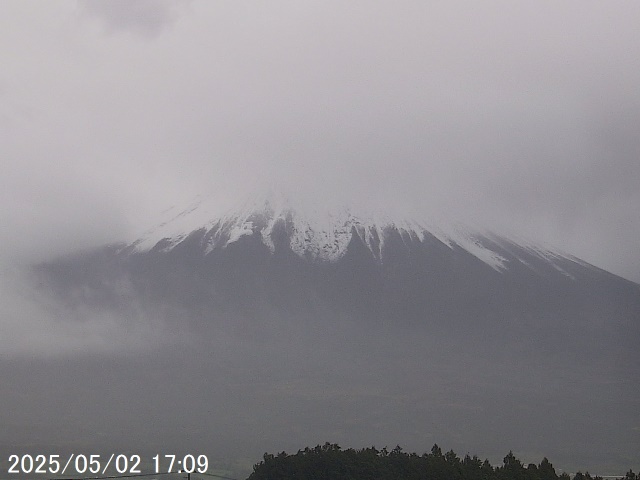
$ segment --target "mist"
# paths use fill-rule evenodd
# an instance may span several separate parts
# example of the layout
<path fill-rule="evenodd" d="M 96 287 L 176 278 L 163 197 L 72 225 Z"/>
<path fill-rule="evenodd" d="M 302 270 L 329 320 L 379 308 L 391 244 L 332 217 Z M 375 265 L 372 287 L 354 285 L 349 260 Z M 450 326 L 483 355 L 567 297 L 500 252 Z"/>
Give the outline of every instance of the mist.
<path fill-rule="evenodd" d="M 0 84 L 0 118 L 6 163 L 2 179 L 2 243 L 5 255 L 28 262 L 117 241 L 132 240 L 139 228 L 165 208 L 186 203 L 197 194 L 215 194 L 221 203 L 240 200 L 255 189 L 256 180 L 312 196 L 319 205 L 330 199 L 373 206 L 393 206 L 416 215 L 477 222 L 490 229 L 513 232 L 547 242 L 621 276 L 640 281 L 636 240 L 639 235 L 639 143 L 633 127 L 640 122 L 637 20 L 639 8 L 631 3 L 603 6 L 595 2 L 527 3 L 516 6 L 501 1 L 463 7 L 406 1 L 392 6 L 382 2 L 331 3 L 210 4 L 206 2 L 136 2 L 65 2 L 32 8 L 19 2 L 4 4 L 2 53 L 6 70 Z"/>
<path fill-rule="evenodd" d="M 370 313 L 369 318 L 315 298 L 309 313 L 299 297 L 243 304 L 242 285 L 200 282 L 171 265 L 143 279 L 157 289 L 147 291 L 104 259 L 162 221 L 164 213 L 180 211 L 203 194 L 221 213 L 266 190 L 282 192 L 298 203 L 329 209 L 345 205 L 397 216 L 474 224 L 482 229 L 550 245 L 633 282 L 640 283 L 640 135 L 640 70 L 639 3 L 586 1 L 461 4 L 427 4 L 418 1 L 208 2 L 197 0 L 85 0 L 43 3 L 5 2 L 0 5 L 0 142 L 3 156 L 0 182 L 0 351 L 2 451 L 132 451 L 197 453 L 204 447 L 222 470 L 245 475 L 264 452 L 290 451 L 328 441 L 355 447 L 401 445 L 407 450 L 426 451 L 437 441 L 443 448 L 485 456 L 498 463 L 510 448 L 532 463 L 558 454 L 566 469 L 592 467 L 604 475 L 637 457 L 638 379 L 635 317 L 637 285 L 606 277 L 613 294 L 626 298 L 608 310 L 620 324 L 603 331 L 578 323 L 557 327 L 551 314 L 538 326 L 526 314 L 493 318 L 482 309 L 477 317 L 493 322 L 489 333 L 473 324 L 441 322 L 414 330 Z M 191 297 L 220 295 L 221 288 L 234 302 L 217 311 Z M 175 298 L 162 297 L 164 277 L 180 283 Z M 589 320 L 588 294 L 571 306 Z M 54 281 L 42 277 L 42 266 L 60 268 Z M 482 296 L 474 290 L 469 302 L 450 301 L 461 311 Z M 536 289 L 526 299 L 547 299 Z"/>

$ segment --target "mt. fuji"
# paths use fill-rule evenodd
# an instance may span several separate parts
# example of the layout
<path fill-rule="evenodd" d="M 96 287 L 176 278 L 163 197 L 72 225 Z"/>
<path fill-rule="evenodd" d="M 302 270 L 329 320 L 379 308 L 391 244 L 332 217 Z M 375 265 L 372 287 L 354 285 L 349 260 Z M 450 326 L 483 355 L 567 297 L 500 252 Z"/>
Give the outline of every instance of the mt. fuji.
<path fill-rule="evenodd" d="M 205 255 L 215 250 L 223 249 L 245 236 L 258 235 L 265 246 L 274 254 L 279 237 L 281 241 L 280 247 L 289 249 L 302 258 L 312 261 L 335 262 L 344 256 L 351 241 L 361 242 L 378 263 L 382 263 L 386 248 L 385 243 L 390 237 L 399 236 L 408 248 L 411 243 L 439 242 L 451 248 L 464 251 L 498 271 L 509 269 L 511 261 L 535 269 L 527 260 L 535 257 L 534 263 L 546 262 L 556 270 L 570 276 L 559 264 L 593 268 L 588 264 L 570 255 L 557 252 L 550 248 L 538 246 L 529 241 L 518 243 L 490 233 L 482 233 L 458 224 L 450 225 L 395 217 L 387 213 L 352 212 L 348 207 L 331 211 L 326 209 L 294 207 L 285 196 L 272 196 L 262 201 L 256 200 L 246 203 L 241 207 L 216 217 L 212 212 L 216 208 L 200 197 L 187 208 L 177 213 L 170 211 L 165 212 L 166 219 L 147 231 L 131 245 L 129 251 L 142 252 L 153 250 L 169 252 L 191 235 L 200 237 L 199 241 Z"/>
<path fill-rule="evenodd" d="M 39 264 L 34 270 L 39 286 L 82 325 L 97 316 L 116 319 L 129 340 L 139 334 L 138 349 L 121 357 L 99 357 L 68 373 L 81 377 L 84 387 L 55 393 L 62 405 L 79 395 L 90 395 L 89 411 L 65 417 L 65 425 L 43 423 L 36 434 L 53 438 L 99 414 L 114 418 L 111 429 L 101 432 L 100 443 L 119 442 L 124 428 L 130 440 L 154 447 L 210 445 L 222 454 L 247 456 L 330 441 L 350 446 L 399 444 L 412 450 L 427 451 L 434 443 L 499 459 L 510 449 L 525 459 L 553 458 L 559 468 L 589 468 L 592 473 L 604 473 L 640 462 L 640 354 L 640 286 L 552 248 L 465 227 L 410 220 L 396 215 L 364 213 L 359 209 L 313 209 L 274 197 L 251 202 L 225 213 L 205 199 L 164 213 L 165 218 L 132 241 Z M 7 389 L 7 402 L 20 411 L 22 397 Z M 152 418 L 167 417 L 167 424 L 155 425 Z M 131 406 L 125 413 L 117 405 Z"/>

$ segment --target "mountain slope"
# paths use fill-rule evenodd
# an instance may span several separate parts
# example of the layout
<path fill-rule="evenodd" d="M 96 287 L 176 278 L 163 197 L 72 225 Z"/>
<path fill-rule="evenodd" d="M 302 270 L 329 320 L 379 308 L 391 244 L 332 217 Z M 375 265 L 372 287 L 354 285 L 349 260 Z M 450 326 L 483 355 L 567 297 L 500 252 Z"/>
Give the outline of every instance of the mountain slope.
<path fill-rule="evenodd" d="M 376 260 L 382 262 L 385 251 L 385 242 L 390 235 L 398 234 L 404 243 L 424 242 L 427 237 L 438 240 L 452 249 L 462 249 L 498 271 L 508 268 L 507 262 L 521 263 L 533 269 L 542 261 L 550 264 L 557 270 L 570 276 L 560 265 L 578 264 L 584 267 L 591 267 L 575 257 L 530 243 L 519 244 L 491 234 L 475 232 L 460 225 L 444 225 L 392 217 L 388 214 L 352 213 L 347 207 L 336 211 L 326 211 L 316 208 L 302 210 L 291 205 L 287 198 L 274 197 L 261 201 L 246 202 L 242 207 L 218 216 L 212 213 L 215 209 L 204 200 L 199 199 L 186 209 L 167 216 L 165 220 L 146 232 L 130 246 L 130 250 L 141 252 L 157 249 L 167 252 L 196 232 L 204 232 L 200 244 L 205 254 L 223 248 L 247 235 L 259 235 L 271 252 L 275 251 L 278 237 L 298 256 L 315 261 L 336 261 L 344 255 L 354 235 L 363 243 Z"/>
<path fill-rule="evenodd" d="M 95 390 L 76 416 L 64 417 L 69 425 L 81 424 L 86 416 L 109 414 L 118 419 L 102 434 L 112 441 L 121 441 L 120 427 L 128 425 L 130 437 L 197 447 L 205 443 L 221 450 L 259 455 L 265 450 L 281 450 L 329 440 L 348 445 L 402 445 L 421 451 L 436 443 L 498 459 L 511 447 L 524 459 L 538 462 L 541 455 L 554 456 L 562 469 L 577 465 L 599 474 L 640 463 L 640 400 L 639 390 L 640 287 L 561 252 L 462 228 L 444 228 L 383 216 L 309 212 L 271 201 L 254 203 L 227 215 L 213 216 L 204 203 L 182 212 L 131 244 L 114 246 L 40 265 L 36 270 L 42 291 L 49 291 L 70 312 L 87 312 L 119 318 L 128 335 L 136 324 L 159 318 L 165 337 L 150 354 L 148 346 L 130 354 L 131 360 L 92 360 L 72 371 Z M 127 417 L 107 403 L 113 385 L 123 390 L 121 402 L 130 403 L 137 417 Z M 165 431 L 153 418 L 169 418 L 176 414 L 190 429 Z M 7 388 L 7 403 L 20 410 L 19 388 Z M 58 392 L 61 405 L 82 393 L 81 387 Z M 103 362 L 114 366 L 108 382 L 101 383 Z M 183 387 L 166 393 L 157 386 L 167 381 Z M 152 392 L 162 400 L 152 400 L 141 392 Z M 52 435 L 43 424 L 37 434 Z M 182 413 L 175 414 L 174 400 Z"/>

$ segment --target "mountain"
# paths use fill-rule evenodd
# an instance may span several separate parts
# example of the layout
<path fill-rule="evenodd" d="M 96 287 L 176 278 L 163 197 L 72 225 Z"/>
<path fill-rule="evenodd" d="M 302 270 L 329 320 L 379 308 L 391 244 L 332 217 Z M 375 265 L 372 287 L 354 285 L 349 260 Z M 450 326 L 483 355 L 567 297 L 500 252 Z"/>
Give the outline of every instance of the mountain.
<path fill-rule="evenodd" d="M 240 207 L 218 217 L 210 213 L 214 209 L 203 199 L 198 199 L 188 208 L 176 214 L 167 213 L 167 218 L 146 232 L 130 246 L 138 253 L 157 248 L 167 252 L 183 241 L 188 235 L 203 231 L 205 235 L 200 241 L 205 255 L 217 249 L 223 248 L 247 235 L 259 235 L 264 245 L 274 254 L 278 236 L 284 235 L 282 247 L 290 249 L 302 258 L 315 261 L 335 261 L 344 256 L 354 234 L 363 243 L 377 261 L 381 263 L 387 238 L 396 234 L 411 242 L 418 240 L 424 244 L 427 235 L 452 248 L 460 248 L 498 270 L 505 269 L 505 263 L 514 259 L 512 254 L 506 258 L 497 251 L 518 246 L 494 235 L 481 234 L 464 227 L 421 222 L 409 219 L 396 218 L 388 214 L 360 213 L 354 215 L 348 207 L 332 211 L 315 208 L 299 210 L 284 196 L 272 196 L 264 200 L 253 200 Z M 556 260 L 562 259 L 585 266 L 590 266 L 573 257 L 528 243 L 524 245 L 525 257 L 533 256 L 543 260 L 551 261 L 559 271 L 563 271 Z M 516 257 L 516 261 L 526 264 L 524 259 Z M 499 245 L 505 242 L 512 245 Z"/>
<path fill-rule="evenodd" d="M 47 292 L 81 327 L 91 318 L 110 318 L 125 330 L 127 339 L 140 334 L 139 349 L 125 354 L 89 356 L 63 371 L 42 363 L 30 395 L 49 399 L 45 411 L 65 418 L 63 424 L 50 419 L 33 428 L 33 433 L 63 443 L 62 435 L 78 435 L 78 429 L 98 429 L 100 437 L 81 436 L 99 447 L 125 441 L 157 448 L 212 448 L 221 456 L 251 456 L 271 451 L 330 441 L 353 446 L 401 444 L 409 449 L 427 451 L 434 443 L 500 460 L 510 448 L 527 461 L 540 461 L 543 456 L 553 457 L 560 468 L 587 467 L 594 473 L 622 473 L 640 462 L 640 351 L 640 286 L 552 248 L 458 226 L 449 227 L 391 216 L 299 208 L 282 199 L 251 202 L 226 214 L 212 214 L 216 207 L 200 199 L 187 209 L 166 212 L 167 218 L 132 242 L 81 253 L 39 265 L 33 270 L 41 292 Z M 8 405 L 24 410 L 18 384 L 4 387 Z M 40 384 L 54 372 L 63 387 L 48 392 Z M 12 434 L 28 443 L 31 435 L 14 429 Z M 23 364 L 24 379 L 36 375 Z M 70 402 L 78 407 L 73 413 L 63 410 Z"/>
<path fill-rule="evenodd" d="M 291 206 L 285 198 L 251 202 L 239 209 L 205 222 L 201 221 L 207 210 L 206 203 L 200 202 L 172 217 L 130 244 L 116 248 L 114 254 L 134 285 L 144 284 L 145 291 L 192 306 L 196 299 L 212 312 L 233 303 L 240 310 L 251 304 L 271 306 L 278 299 L 278 308 L 298 308 L 302 314 L 316 301 L 359 319 L 398 326 L 408 322 L 425 329 L 437 325 L 486 331 L 488 326 L 503 322 L 513 329 L 518 326 L 525 332 L 527 327 L 591 331 L 603 330 L 602 335 L 613 336 L 624 345 L 634 338 L 628 333 L 638 329 L 638 322 L 628 313 L 637 311 L 639 286 L 610 274 L 568 254 L 530 242 L 516 241 L 487 232 L 481 233 L 460 225 L 444 226 L 376 214 L 356 214 L 347 209 L 330 212 L 319 210 L 301 211 Z M 208 288 L 214 284 L 219 286 L 217 296 Z M 152 282 L 147 269 L 155 270 Z M 183 271 L 177 278 L 176 269 Z"/>

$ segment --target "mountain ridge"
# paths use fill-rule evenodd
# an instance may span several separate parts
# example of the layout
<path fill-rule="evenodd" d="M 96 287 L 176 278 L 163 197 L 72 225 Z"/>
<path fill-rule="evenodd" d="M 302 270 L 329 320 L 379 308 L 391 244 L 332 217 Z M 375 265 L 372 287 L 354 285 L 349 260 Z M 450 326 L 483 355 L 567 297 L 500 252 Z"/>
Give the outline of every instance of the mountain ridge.
<path fill-rule="evenodd" d="M 212 213 L 206 203 L 169 213 L 167 222 L 137 243 L 115 245 L 38 265 L 34 272 L 40 289 L 75 327 L 88 328 L 94 318 L 106 318 L 131 346 L 130 359 L 117 357 L 106 370 L 101 358 L 85 367 L 85 356 L 70 376 L 84 378 L 76 390 L 56 393 L 60 406 L 91 392 L 89 411 L 72 419 L 78 426 L 109 411 L 116 420 L 106 434 L 122 443 L 122 425 L 130 426 L 139 444 L 151 441 L 189 445 L 206 442 L 219 449 L 266 450 L 309 441 L 309 435 L 337 439 L 344 444 L 422 444 L 438 436 L 456 448 L 464 444 L 500 453 L 505 442 L 531 454 L 543 449 L 566 465 L 579 464 L 592 469 L 609 461 L 626 466 L 637 460 L 640 451 L 637 340 L 640 336 L 640 286 L 563 253 L 493 234 L 476 234 L 477 247 L 502 257 L 506 268 L 495 268 L 453 240 L 397 226 L 375 229 L 380 216 L 366 220 L 353 214 L 336 215 L 324 223 L 316 216 L 304 222 L 281 205 L 256 215 L 255 204 L 226 216 Z M 324 260 L 296 249 L 296 235 L 317 247 L 335 221 L 341 229 L 342 255 Z M 146 391 L 168 400 L 154 411 L 191 428 L 175 438 L 177 428 L 159 432 L 149 415 Z M 22 406 L 21 390 L 10 385 L 3 390 L 8 399 L 7 419 Z M 122 405 L 136 404 L 137 410 L 127 417 L 109 402 L 115 393 Z M 42 438 L 58 435 L 61 426 L 55 422 L 38 428 Z M 175 403 L 184 405 L 185 418 L 175 417 Z M 47 400 L 46 382 L 37 382 Z M 382 246 L 375 243 L 375 235 L 384 236 Z"/>
<path fill-rule="evenodd" d="M 569 277 L 573 275 L 562 265 L 573 264 L 589 269 L 600 269 L 574 256 L 553 247 L 521 238 L 515 239 L 458 223 L 443 224 L 432 221 L 419 221 L 385 213 L 356 212 L 348 207 L 337 209 L 301 208 L 282 195 L 254 199 L 223 213 L 216 212 L 201 196 L 188 207 L 173 214 L 142 234 L 123 250 L 138 253 L 154 250 L 168 252 L 197 232 L 201 232 L 200 245 L 205 255 L 236 242 L 243 236 L 257 235 L 273 254 L 276 248 L 275 236 L 284 234 L 289 248 L 300 257 L 311 261 L 334 262 L 343 257 L 354 235 L 364 244 L 377 262 L 382 262 L 385 255 L 385 243 L 391 234 L 397 233 L 405 244 L 435 240 L 452 250 L 458 248 L 468 253 L 498 272 L 508 270 L 514 262 L 535 270 L 531 262 L 532 258 L 546 262 L 559 272 Z"/>

